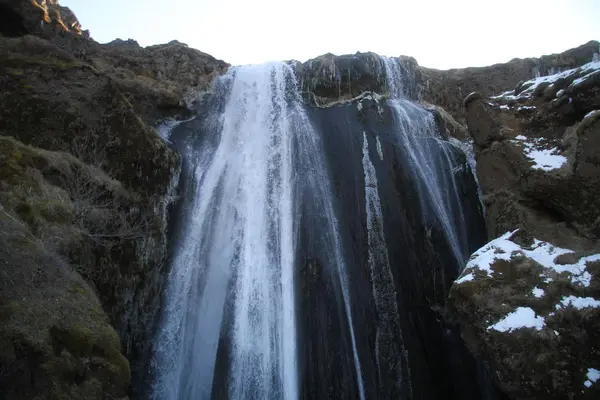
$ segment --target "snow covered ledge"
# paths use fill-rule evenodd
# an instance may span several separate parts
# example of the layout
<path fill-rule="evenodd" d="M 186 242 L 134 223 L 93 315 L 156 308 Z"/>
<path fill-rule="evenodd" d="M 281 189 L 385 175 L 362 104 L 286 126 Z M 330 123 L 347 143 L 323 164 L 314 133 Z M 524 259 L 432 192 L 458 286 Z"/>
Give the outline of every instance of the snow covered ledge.
<path fill-rule="evenodd" d="M 450 293 L 451 312 L 459 321 L 466 344 L 473 352 L 488 362 L 494 371 L 498 383 L 511 398 L 600 398 L 600 382 L 595 372 L 600 370 L 600 271 L 600 254 L 584 253 L 558 247 L 548 242 L 535 239 L 526 246 L 516 230 L 507 233 L 483 246 L 472 255 L 460 277 L 455 282 Z"/>

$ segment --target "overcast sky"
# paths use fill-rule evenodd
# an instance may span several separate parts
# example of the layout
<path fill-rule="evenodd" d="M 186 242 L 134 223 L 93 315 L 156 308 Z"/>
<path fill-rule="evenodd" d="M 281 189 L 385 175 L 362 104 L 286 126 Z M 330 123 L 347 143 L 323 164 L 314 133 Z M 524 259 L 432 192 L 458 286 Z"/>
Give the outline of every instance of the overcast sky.
<path fill-rule="evenodd" d="M 76 14 L 85 29 L 89 29 L 93 38 L 102 43 L 118 38 L 133 38 L 143 46 L 168 42 L 175 39 L 234 65 L 293 59 L 303 61 L 328 52 L 338 54 L 373 51 L 386 56 L 408 55 L 415 57 L 420 65 L 442 69 L 471 66 L 481 66 L 507 61 L 516 57 L 534 57 L 562 51 L 600 37 L 600 0 L 457 0 L 453 1 L 413 0 L 307 0 L 288 2 L 284 0 L 101 0 L 61 0 L 60 4 L 70 7 Z"/>

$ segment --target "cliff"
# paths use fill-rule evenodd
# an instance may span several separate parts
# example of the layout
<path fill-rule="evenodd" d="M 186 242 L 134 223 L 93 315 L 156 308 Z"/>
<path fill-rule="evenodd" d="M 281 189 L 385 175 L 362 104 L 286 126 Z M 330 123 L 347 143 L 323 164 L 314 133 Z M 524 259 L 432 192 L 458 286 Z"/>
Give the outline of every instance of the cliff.
<path fill-rule="evenodd" d="M 168 208 L 175 197 L 181 158 L 160 138 L 154 126 L 159 120 L 189 114 L 191 102 L 228 65 L 178 42 L 143 49 L 132 42 L 95 43 L 81 27 L 73 13 L 55 1 L 1 1 L 0 50 L 0 245 L 2 268 L 0 275 L 0 343 L 0 392 L 11 398 L 125 398 L 130 392 L 130 375 L 145 371 L 166 273 Z"/>
<path fill-rule="evenodd" d="M 167 271 L 169 208 L 176 196 L 182 159 L 156 132 L 158 122 L 191 115 L 196 101 L 230 65 L 178 42 L 142 48 L 134 40 L 97 44 L 81 26 L 73 12 L 52 0 L 0 0 L 0 393 L 11 399 L 51 398 L 66 399 L 126 398 L 132 395 L 131 378 L 143 382 Z M 497 239 L 476 252 L 450 293 L 451 306 L 440 326 L 461 323 L 464 342 L 477 357 L 490 365 L 497 385 L 512 398 L 597 398 L 598 344 L 598 240 L 600 236 L 599 92 L 598 67 L 580 68 L 598 52 L 597 40 L 563 53 L 480 68 L 440 71 L 419 66 L 412 57 L 400 57 L 401 75 L 412 77 L 404 92 L 430 109 L 442 133 L 474 144 L 478 178 L 483 195 L 488 240 Z M 351 128 L 359 136 L 367 125 L 345 126 L 347 113 L 377 127 L 391 123 L 391 114 L 374 100 L 390 95 L 381 58 L 372 52 L 344 56 L 324 55 L 304 63 L 292 62 L 305 103 L 311 107 L 311 117 L 324 132 L 331 127 L 329 121 L 339 114 L 339 128 L 326 141 L 333 155 L 343 145 L 360 154 L 361 143 L 334 139 Z M 440 317 L 448 287 L 425 288 L 438 296 L 437 308 L 427 310 L 430 321 Z M 344 182 L 344 159 L 335 159 L 337 181 Z M 309 294 L 303 308 L 321 304 L 317 293 Z M 405 284 L 407 303 L 421 289 Z M 318 265 L 311 265 L 315 275 L 303 277 L 307 282 L 321 279 Z M 526 324 L 509 325 L 507 320 L 525 315 Z M 412 254 L 415 276 L 424 264 Z M 411 195 L 398 186 L 395 199 Z M 529 82 L 538 72 L 543 78 Z M 404 228 L 408 237 L 415 230 Z M 435 366 L 435 356 L 426 361 Z"/>
<path fill-rule="evenodd" d="M 463 329 L 463 338 L 471 350 L 490 363 L 499 386 L 512 398 L 587 399 L 598 398 L 600 387 L 596 373 L 600 369 L 598 349 L 598 323 L 600 315 L 600 241 L 600 111 L 600 62 L 590 62 L 581 67 L 527 81 L 516 88 L 489 98 L 474 92 L 465 101 L 468 129 L 474 142 L 478 177 L 484 197 L 489 243 L 473 254 L 462 275 L 454 284 L 450 296 L 453 310 Z"/>

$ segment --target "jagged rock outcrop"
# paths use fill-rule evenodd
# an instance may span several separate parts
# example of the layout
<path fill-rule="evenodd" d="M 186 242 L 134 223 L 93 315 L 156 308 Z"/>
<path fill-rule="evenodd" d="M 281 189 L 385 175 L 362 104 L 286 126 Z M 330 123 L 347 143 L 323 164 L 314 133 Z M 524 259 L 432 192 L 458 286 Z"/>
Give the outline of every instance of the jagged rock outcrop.
<path fill-rule="evenodd" d="M 151 46 L 145 48 L 141 47 L 134 41 L 121 41 L 117 40 L 105 45 L 97 45 L 90 48 L 80 57 L 103 73 L 110 76 L 125 94 L 138 114 L 148 123 L 154 123 L 157 119 L 184 115 L 202 92 L 208 91 L 215 78 L 225 72 L 230 65 L 177 41 L 173 41 L 167 44 Z"/>
<path fill-rule="evenodd" d="M 214 78 L 227 68 L 227 64 L 177 42 L 142 49 L 134 43 L 97 44 L 82 30 L 73 13 L 54 1 L 10 1 L 1 1 L 0 72 L 0 266 L 0 392 L 12 399 L 49 398 L 125 398 L 131 393 L 130 377 L 144 371 L 151 350 L 151 336 L 160 306 L 160 296 L 166 276 L 168 207 L 175 197 L 181 158 L 159 137 L 153 126 L 158 120 L 187 114 L 197 92 L 206 89 Z"/>
<path fill-rule="evenodd" d="M 464 138 L 466 130 L 466 115 L 462 100 L 470 93 L 477 92 L 486 97 L 514 88 L 539 74 L 542 76 L 578 67 L 592 60 L 593 55 L 600 52 L 600 42 L 591 41 L 581 46 L 558 54 L 549 55 L 538 58 L 514 59 L 508 62 L 485 67 L 444 70 L 438 70 L 420 66 L 414 58 L 400 55 L 403 76 L 411 77 L 412 86 L 404 88 L 405 94 L 426 104 L 441 108 L 452 119 L 443 118 L 452 126 L 451 133 L 456 132 L 456 137 Z M 386 95 L 389 89 L 385 85 L 385 69 L 380 56 L 374 53 L 357 53 L 353 55 L 338 56 L 331 54 L 326 54 L 303 63 L 293 62 L 300 81 L 300 86 L 306 102 L 315 105 L 324 105 L 353 98 L 364 92 L 370 91 Z"/>
<path fill-rule="evenodd" d="M 465 342 L 474 353 L 489 363 L 499 386 L 512 398 L 560 399 L 597 398 L 600 393 L 600 370 L 597 333 L 600 314 L 600 114 L 599 109 L 600 93 L 600 63 L 596 62 L 551 76 L 546 76 L 522 83 L 515 89 L 490 98 L 479 94 L 469 95 L 465 102 L 469 133 L 474 141 L 478 177 L 484 199 L 489 239 L 497 238 L 474 254 L 462 275 L 454 284 L 450 295 L 452 308 L 461 325 Z"/>
<path fill-rule="evenodd" d="M 506 208 L 495 203 L 496 199 L 513 197 L 520 206 L 530 208 L 533 214 L 539 214 L 568 225 L 580 236 L 592 239 L 600 238 L 600 191 L 600 167 L 598 156 L 600 149 L 597 138 L 600 134 L 599 113 L 594 110 L 600 106 L 600 82 L 598 78 L 600 63 L 590 63 L 584 67 L 549 78 L 543 77 L 527 84 L 529 88 L 520 92 L 519 96 L 506 94 L 489 99 L 481 97 L 466 103 L 469 132 L 475 143 L 479 182 L 483 191 L 489 215 Z M 491 239 L 513 228 L 510 223 L 501 223 L 502 217 L 488 217 L 488 232 Z M 557 98 L 536 97 L 535 93 L 541 84 L 549 88 L 558 85 Z M 536 230 L 534 225 L 529 230 Z"/>
<path fill-rule="evenodd" d="M 508 62 L 485 67 L 443 70 L 438 70 L 419 66 L 418 71 L 421 80 L 418 86 L 418 98 L 425 102 L 435 104 L 445 109 L 458 121 L 462 124 L 466 123 L 466 115 L 462 104 L 464 99 L 469 93 L 478 92 L 487 97 L 514 88 L 520 82 L 534 78 L 537 72 L 542 76 L 578 67 L 592 60 L 593 55 L 600 52 L 600 43 L 596 41 L 591 41 L 583 45 L 566 51 L 562 53 L 549 55 L 538 58 L 514 59 Z"/>
<path fill-rule="evenodd" d="M 27 34 L 34 34 L 49 39 L 61 34 L 70 34 L 77 36 L 89 37 L 89 32 L 83 31 L 81 25 L 75 15 L 69 8 L 59 5 L 57 0 L 32 0 L 28 1 L 18 0 L 2 0 L 0 3 L 0 16 L 2 23 L 0 26 L 0 32 L 5 36 L 21 36 Z"/>
<path fill-rule="evenodd" d="M 600 350 L 597 346 L 600 336 L 600 255 L 560 248 L 544 241 L 528 241 L 526 232 L 508 233 L 491 242 L 474 254 L 462 275 L 452 287 L 450 299 L 456 314 L 462 322 L 462 336 L 473 353 L 489 362 L 499 387 L 513 399 L 596 399 L 600 394 Z"/>
<path fill-rule="evenodd" d="M 326 54 L 302 63 L 292 61 L 298 78 L 301 91 L 306 102 L 312 105 L 322 106 L 354 98 L 366 92 L 374 92 L 383 95 L 387 95 L 389 89 L 386 85 L 385 70 L 381 57 L 374 53 L 357 53 L 353 55 L 336 56 L 332 54 Z M 415 59 L 410 57 L 400 56 L 399 58 L 403 76 L 414 77 L 417 72 L 417 63 Z M 404 91 L 408 97 L 414 97 L 416 89 L 412 84 L 417 79 L 408 79 Z"/>
<path fill-rule="evenodd" d="M 229 68 L 228 64 L 177 41 L 166 44 L 142 48 L 133 40 L 116 40 L 107 44 L 100 44 L 92 40 L 87 31 L 83 31 L 75 15 L 69 8 L 60 6 L 57 0 L 0 0 L 0 9 L 5 22 L 0 29 L 0 33 L 8 37 L 14 36 L 33 35 L 46 39 L 73 58 L 92 67 L 102 74 L 109 76 L 115 85 L 121 90 L 144 121 L 152 126 L 158 119 L 189 114 L 189 108 L 200 93 L 208 89 L 213 80 Z"/>

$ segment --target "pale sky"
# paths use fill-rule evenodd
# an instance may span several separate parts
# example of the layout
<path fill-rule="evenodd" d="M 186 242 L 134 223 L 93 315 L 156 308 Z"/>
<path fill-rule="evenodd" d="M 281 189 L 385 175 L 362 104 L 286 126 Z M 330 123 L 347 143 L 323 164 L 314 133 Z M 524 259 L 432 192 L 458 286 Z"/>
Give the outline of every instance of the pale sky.
<path fill-rule="evenodd" d="M 457 0 L 453 1 L 433 0 L 308 0 L 288 2 L 284 0 L 162 0 L 61 0 L 60 4 L 71 8 L 94 39 L 102 43 L 118 38 L 136 40 L 143 46 L 168 42 L 175 39 L 234 65 L 293 59 L 303 61 L 325 53 L 344 54 L 371 51 L 388 56 L 407 55 L 415 57 L 420 65 L 442 69 L 488 65 L 516 58 L 534 57 L 563 51 L 591 40 L 600 40 L 600 0 Z"/>

